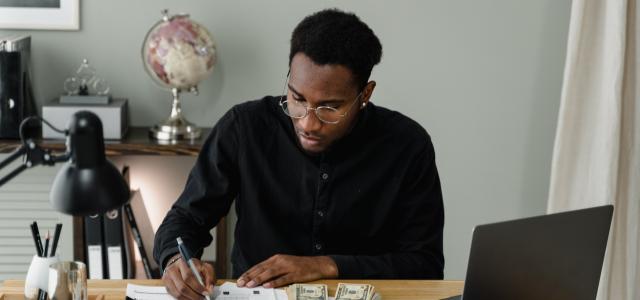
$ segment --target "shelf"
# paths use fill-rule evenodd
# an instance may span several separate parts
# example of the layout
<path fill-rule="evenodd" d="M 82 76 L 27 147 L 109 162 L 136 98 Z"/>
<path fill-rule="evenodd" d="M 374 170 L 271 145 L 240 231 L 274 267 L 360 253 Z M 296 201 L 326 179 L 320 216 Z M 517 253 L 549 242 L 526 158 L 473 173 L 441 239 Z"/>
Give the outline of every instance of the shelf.
<path fill-rule="evenodd" d="M 149 138 L 148 133 L 148 127 L 131 127 L 125 137 L 121 140 L 105 140 L 106 156 L 135 155 L 185 156 L 197 156 L 204 141 L 212 128 L 202 128 L 202 135 L 200 139 L 194 140 L 188 140 L 172 143 L 162 142 Z M 44 139 L 38 138 L 39 145 L 44 148 L 62 152 L 65 150 L 65 140 L 59 139 Z M 5 140 L 0 139 L 0 153 L 12 153 L 19 145 L 19 140 Z"/>

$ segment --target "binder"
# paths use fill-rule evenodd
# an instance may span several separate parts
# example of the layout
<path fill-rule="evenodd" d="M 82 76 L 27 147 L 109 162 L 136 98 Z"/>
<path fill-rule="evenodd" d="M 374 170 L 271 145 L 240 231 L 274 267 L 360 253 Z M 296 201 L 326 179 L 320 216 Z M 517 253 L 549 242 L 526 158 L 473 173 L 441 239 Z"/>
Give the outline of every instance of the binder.
<path fill-rule="evenodd" d="M 103 254 L 103 226 L 102 215 L 84 216 L 84 231 L 86 258 L 86 263 L 89 275 L 89 279 L 105 279 L 104 268 L 103 268 L 106 259 Z"/>
<path fill-rule="evenodd" d="M 126 263 L 125 264 L 125 278 L 130 279 L 134 279 L 136 271 L 135 264 L 135 254 L 134 243 L 132 234 L 128 220 L 123 206 L 121 213 L 123 222 L 124 246 Z M 130 187 L 130 169 L 128 165 L 124 165 L 122 169 L 122 176 L 125 180 Z"/>
<path fill-rule="evenodd" d="M 105 213 L 103 218 L 104 238 L 104 245 L 106 253 L 107 268 L 106 277 L 109 279 L 125 279 L 124 275 L 127 268 L 126 263 L 126 251 L 124 242 L 123 227 L 122 208 L 118 208 Z"/>
<path fill-rule="evenodd" d="M 129 203 L 125 204 L 124 208 L 133 237 L 137 245 L 142 261 L 145 272 L 148 279 L 156 279 L 160 278 L 160 274 L 159 267 L 155 261 L 156 260 L 151 259 L 154 239 L 154 232 L 149 219 L 141 194 L 139 190 L 136 190 L 131 192 L 131 199 Z"/>

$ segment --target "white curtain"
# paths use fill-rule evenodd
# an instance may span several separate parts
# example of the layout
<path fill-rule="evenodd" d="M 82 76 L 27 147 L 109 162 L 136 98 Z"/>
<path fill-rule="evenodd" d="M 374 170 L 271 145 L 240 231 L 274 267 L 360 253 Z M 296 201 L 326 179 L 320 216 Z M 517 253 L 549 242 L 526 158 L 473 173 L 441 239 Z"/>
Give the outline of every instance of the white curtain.
<path fill-rule="evenodd" d="M 548 211 L 549 213 L 614 203 L 615 211 L 598 293 L 598 299 L 621 300 L 640 300 L 639 254 L 640 248 L 639 228 L 640 208 L 640 105 L 637 78 L 636 33 L 636 0 L 573 0 L 563 86 L 552 165 Z"/>

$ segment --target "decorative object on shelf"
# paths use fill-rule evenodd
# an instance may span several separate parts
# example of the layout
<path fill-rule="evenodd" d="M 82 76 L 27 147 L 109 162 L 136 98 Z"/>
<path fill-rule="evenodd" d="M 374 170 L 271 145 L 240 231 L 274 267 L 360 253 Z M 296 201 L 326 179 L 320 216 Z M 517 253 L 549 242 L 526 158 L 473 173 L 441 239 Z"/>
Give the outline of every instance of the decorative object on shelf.
<path fill-rule="evenodd" d="M 109 91 L 110 91 L 110 87 L 107 81 L 100 77 L 96 76 L 96 72 L 95 68 L 91 67 L 87 59 L 83 59 L 82 63 L 73 75 L 64 81 L 64 89 L 67 94 L 60 97 L 60 103 L 69 104 L 109 104 L 110 100 Z"/>
<path fill-rule="evenodd" d="M 42 110 L 42 117 L 47 120 L 54 126 L 60 128 L 65 127 L 73 115 L 79 111 L 89 111 L 97 115 L 102 122 L 104 138 L 110 140 L 120 140 L 127 134 L 129 122 L 128 117 L 128 99 L 114 98 L 109 103 L 102 105 L 71 104 L 58 102 L 57 99 L 43 105 Z M 56 131 L 47 126 L 42 126 L 42 137 L 46 139 L 61 139 L 66 138 L 64 134 Z"/>
<path fill-rule="evenodd" d="M 216 62 L 216 46 L 213 38 L 206 28 L 190 19 L 188 14 L 181 14 L 169 16 L 168 10 L 162 10 L 162 20 L 158 22 L 150 29 L 145 38 L 142 48 L 142 56 L 145 70 L 157 84 L 164 88 L 170 89 L 173 96 L 172 108 L 170 116 L 163 124 L 158 124 L 151 128 L 149 134 L 151 138 L 167 141 L 171 141 L 200 138 L 201 130 L 184 118 L 181 111 L 181 105 L 179 96 L 182 91 L 187 91 L 198 94 L 197 85 L 211 73 Z"/>
<path fill-rule="evenodd" d="M 79 6 L 80 0 L 31 0 L 27 1 L 21 0 L 4 0 L 0 2 L 0 28 L 25 29 L 71 30 L 79 30 Z"/>
<path fill-rule="evenodd" d="M 30 78 L 31 67 L 30 62 L 30 36 L 23 35 L 0 36 L 0 138 L 19 139 L 19 126 L 23 119 L 36 113 L 34 100 Z"/>

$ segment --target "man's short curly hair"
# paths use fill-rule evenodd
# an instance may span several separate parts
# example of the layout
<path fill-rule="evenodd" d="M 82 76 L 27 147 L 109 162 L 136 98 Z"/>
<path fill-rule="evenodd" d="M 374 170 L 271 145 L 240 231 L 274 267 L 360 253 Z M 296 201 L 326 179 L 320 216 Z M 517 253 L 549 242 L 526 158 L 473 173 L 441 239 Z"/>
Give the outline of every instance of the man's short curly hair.
<path fill-rule="evenodd" d="M 351 70 L 358 88 L 362 90 L 368 81 L 373 67 L 380 62 L 382 54 L 382 46 L 378 38 L 372 30 L 353 13 L 348 13 L 335 9 L 327 9 L 315 13 L 306 17 L 297 25 L 292 34 L 289 61 L 289 65 L 297 53 L 302 52 L 318 65 L 332 64 L 343 65 Z"/>

